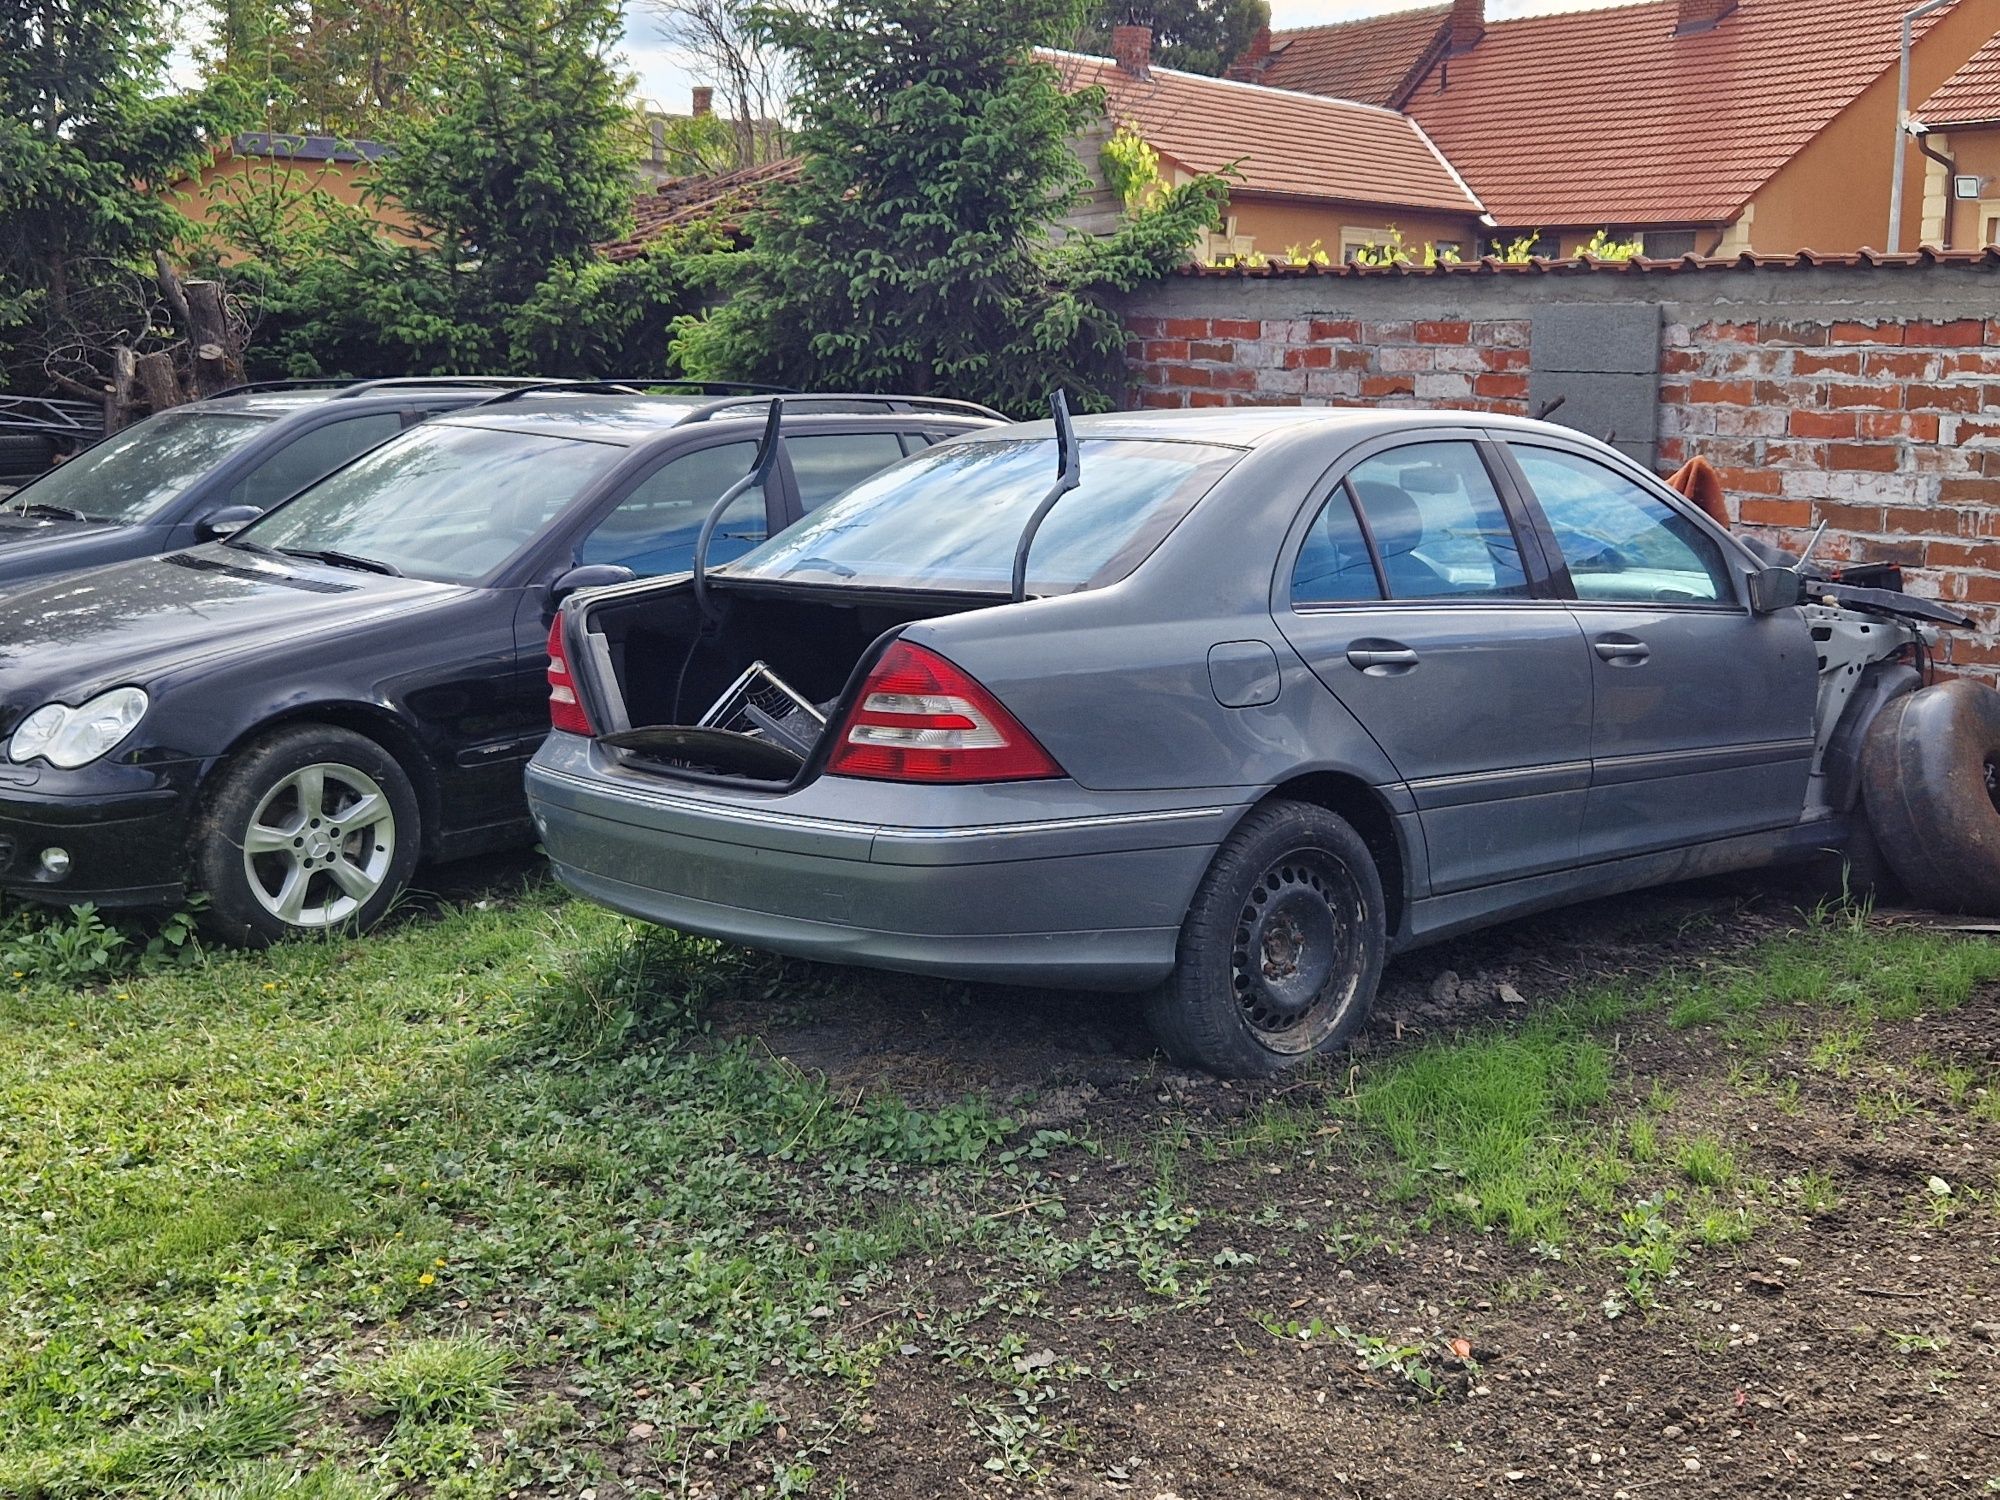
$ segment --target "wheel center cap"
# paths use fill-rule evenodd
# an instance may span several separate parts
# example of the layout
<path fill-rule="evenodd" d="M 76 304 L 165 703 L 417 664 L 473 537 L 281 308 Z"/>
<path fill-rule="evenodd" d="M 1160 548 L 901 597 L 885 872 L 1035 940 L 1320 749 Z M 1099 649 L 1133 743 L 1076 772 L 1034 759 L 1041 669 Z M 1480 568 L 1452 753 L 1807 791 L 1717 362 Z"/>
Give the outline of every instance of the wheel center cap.
<path fill-rule="evenodd" d="M 334 844 L 323 832 L 315 831 L 308 835 L 305 852 L 310 857 L 317 861 L 327 859 L 334 851 Z"/>
<path fill-rule="evenodd" d="M 1268 979 L 1289 978 L 1298 972 L 1300 955 L 1304 945 L 1304 937 L 1296 920 L 1287 914 L 1272 921 L 1265 933 L 1263 943 L 1263 970 Z"/>

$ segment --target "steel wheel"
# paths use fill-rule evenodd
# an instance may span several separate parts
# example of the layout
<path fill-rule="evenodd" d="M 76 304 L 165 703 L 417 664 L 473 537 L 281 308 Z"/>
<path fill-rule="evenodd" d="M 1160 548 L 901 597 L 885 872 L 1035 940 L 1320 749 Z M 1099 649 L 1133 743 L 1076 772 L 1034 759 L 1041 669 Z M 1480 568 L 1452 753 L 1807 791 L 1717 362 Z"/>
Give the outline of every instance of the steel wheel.
<path fill-rule="evenodd" d="M 392 804 L 380 785 L 365 772 L 337 762 L 319 762 L 302 767 L 281 778 L 258 800 L 243 841 L 243 865 L 251 895 L 266 911 L 291 928 L 326 929 L 352 919 L 386 884 L 395 861 L 397 826 Z"/>
<path fill-rule="evenodd" d="M 1313 1052 L 1338 1025 L 1355 998 L 1359 980 L 1364 911 L 1361 893 L 1345 865 L 1321 850 L 1300 847 L 1275 860 L 1253 884 L 1239 914 L 1231 956 L 1231 988 L 1246 1026 L 1263 1046 L 1284 1054 Z"/>

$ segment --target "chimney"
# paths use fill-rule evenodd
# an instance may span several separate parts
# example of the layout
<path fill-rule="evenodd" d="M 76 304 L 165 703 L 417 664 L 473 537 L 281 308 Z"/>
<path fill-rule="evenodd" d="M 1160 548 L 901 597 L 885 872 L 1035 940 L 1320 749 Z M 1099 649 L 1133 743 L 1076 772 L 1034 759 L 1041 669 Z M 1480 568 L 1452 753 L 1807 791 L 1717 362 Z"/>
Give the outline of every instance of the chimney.
<path fill-rule="evenodd" d="M 1710 30 L 1737 8 L 1738 0 L 1678 0 L 1675 36 Z"/>
<path fill-rule="evenodd" d="M 1152 49 L 1153 32 L 1149 24 L 1127 22 L 1114 25 L 1111 38 L 1113 58 L 1121 71 L 1140 77 L 1148 76 Z"/>
<path fill-rule="evenodd" d="M 714 89 L 710 86 L 695 86 L 692 90 L 692 114 L 696 117 L 708 116 L 713 113 L 713 101 Z"/>
<path fill-rule="evenodd" d="M 1453 0 L 1449 24 L 1448 50 L 1452 55 L 1471 51 L 1482 38 L 1485 29 L 1484 16 L 1484 0 Z"/>
<path fill-rule="evenodd" d="M 1229 65 L 1223 76 L 1237 81 L 1255 82 L 1271 52 L 1272 33 L 1269 25 L 1261 25 L 1254 34 L 1250 42 Z"/>

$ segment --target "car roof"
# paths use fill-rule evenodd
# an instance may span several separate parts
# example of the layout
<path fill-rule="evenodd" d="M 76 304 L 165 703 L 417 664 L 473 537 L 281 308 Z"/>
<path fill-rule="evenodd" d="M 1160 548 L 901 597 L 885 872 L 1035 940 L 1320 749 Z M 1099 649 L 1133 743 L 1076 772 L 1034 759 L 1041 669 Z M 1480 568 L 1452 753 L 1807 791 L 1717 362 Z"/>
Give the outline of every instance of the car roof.
<path fill-rule="evenodd" d="M 637 446 L 671 430 L 712 431 L 718 426 L 752 426 L 763 423 L 768 409 L 764 398 L 734 398 L 725 403 L 710 395 L 651 395 L 590 392 L 571 394 L 551 392 L 517 397 L 492 407 L 475 407 L 432 419 L 434 423 L 487 427 L 534 434 Z M 884 397 L 876 407 L 858 405 L 848 410 L 826 409 L 838 398 L 821 398 L 819 405 L 805 404 L 787 409 L 787 421 L 878 427 L 885 417 L 911 424 L 970 430 L 993 421 L 971 410 L 920 410 L 896 404 L 923 399 Z M 695 417 L 701 408 L 709 409 L 706 417 Z M 800 394 L 801 404 L 815 399 Z"/>
<path fill-rule="evenodd" d="M 1539 432 L 1571 439 L 1590 439 L 1585 432 L 1525 417 L 1471 410 L 1434 408 L 1306 407 L 1293 405 L 1141 410 L 1087 415 L 1074 418 L 1074 430 L 1082 438 L 1199 442 L 1252 449 L 1301 434 L 1326 433 L 1357 439 L 1420 429 L 1477 427 L 1525 433 Z M 1050 438 L 1054 424 L 1045 420 L 976 433 L 967 441 L 996 441 L 1007 437 Z"/>

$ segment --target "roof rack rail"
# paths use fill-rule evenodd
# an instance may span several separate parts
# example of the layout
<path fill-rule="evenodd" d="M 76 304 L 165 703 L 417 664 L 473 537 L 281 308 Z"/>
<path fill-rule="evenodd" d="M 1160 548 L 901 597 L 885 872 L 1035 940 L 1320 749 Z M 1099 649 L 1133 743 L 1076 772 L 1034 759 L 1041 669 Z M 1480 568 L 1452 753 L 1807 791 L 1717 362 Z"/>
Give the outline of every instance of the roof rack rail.
<path fill-rule="evenodd" d="M 526 395 L 559 392 L 574 394 L 604 393 L 642 395 L 649 388 L 667 387 L 693 391 L 699 394 L 717 394 L 725 392 L 751 392 L 760 396 L 793 394 L 787 388 L 734 381 L 712 381 L 642 376 L 628 377 L 539 381 L 509 389 L 479 404 L 483 406 L 507 402 Z"/>
<path fill-rule="evenodd" d="M 787 395 L 787 410 L 795 415 L 801 414 L 807 403 L 836 403 L 910 413 L 931 412 L 948 415 L 969 415 L 1007 421 L 1004 413 L 974 402 L 936 397 L 831 392 Z M 682 418 L 680 425 L 702 422 L 734 408 L 762 404 L 767 398 L 759 395 L 723 399 L 698 407 Z"/>
<path fill-rule="evenodd" d="M 238 383 L 201 398 L 207 400 L 260 392 L 336 386 L 350 386 L 361 383 L 358 378 L 344 377 L 309 377 L 299 378 L 265 379 Z"/>
<path fill-rule="evenodd" d="M 383 390 L 393 391 L 404 389 L 490 387 L 504 392 L 527 387 L 536 387 L 553 383 L 538 377 L 494 375 L 438 375 L 428 376 L 375 378 L 364 380 L 341 392 L 339 400 Z"/>
<path fill-rule="evenodd" d="M 329 387 L 338 389 L 337 399 L 347 399 L 382 390 L 488 387 L 511 389 L 521 386 L 553 384 L 538 377 L 494 375 L 431 375 L 427 376 L 364 378 L 352 377 L 315 377 L 250 381 L 231 386 L 204 398 L 209 399 L 263 392 Z"/>

